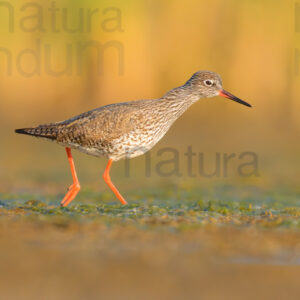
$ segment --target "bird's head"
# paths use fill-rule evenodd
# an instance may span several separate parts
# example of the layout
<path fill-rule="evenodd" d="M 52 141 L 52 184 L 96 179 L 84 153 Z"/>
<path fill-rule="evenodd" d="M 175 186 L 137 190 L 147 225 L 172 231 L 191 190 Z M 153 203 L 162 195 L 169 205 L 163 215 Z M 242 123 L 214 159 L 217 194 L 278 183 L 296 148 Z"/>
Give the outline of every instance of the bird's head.
<path fill-rule="evenodd" d="M 222 80 L 219 74 L 209 71 L 198 71 L 187 81 L 186 85 L 193 89 L 193 91 L 199 93 L 200 98 L 207 98 L 217 96 L 221 96 L 227 98 L 244 105 L 251 107 L 251 105 L 228 92 L 223 89 L 222 84 Z"/>

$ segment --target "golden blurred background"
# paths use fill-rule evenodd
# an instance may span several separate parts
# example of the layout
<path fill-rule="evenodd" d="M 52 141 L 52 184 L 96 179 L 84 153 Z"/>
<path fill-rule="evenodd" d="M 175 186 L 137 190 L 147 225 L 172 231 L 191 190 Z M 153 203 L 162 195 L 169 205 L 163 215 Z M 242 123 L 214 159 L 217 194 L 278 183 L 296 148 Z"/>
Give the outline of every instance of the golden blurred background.
<path fill-rule="evenodd" d="M 66 119 L 80 113 L 106 104 L 137 99 L 158 98 L 170 89 L 184 83 L 197 70 L 213 70 L 222 76 L 225 89 L 253 105 L 252 110 L 223 98 L 204 99 L 194 105 L 178 120 L 165 137 L 151 152 L 151 177 L 145 175 L 145 156 L 130 161 L 130 176 L 125 176 L 125 162 L 119 162 L 113 166 L 112 176 L 122 190 L 147 187 L 166 182 L 185 185 L 194 184 L 199 185 L 235 182 L 243 184 L 290 187 L 299 189 L 300 140 L 299 91 L 300 76 L 296 72 L 299 59 L 295 56 L 300 45 L 300 31 L 297 26 L 300 15 L 299 5 L 294 1 L 239 1 L 235 0 L 187 1 L 139 1 L 135 0 L 121 1 L 70 1 L 62 0 L 58 2 L 48 1 L 5 1 L 0 4 L 0 31 L 1 35 L 0 60 L 0 134 L 1 138 L 0 157 L 0 190 L 6 192 L 29 192 L 33 191 L 51 193 L 66 187 L 72 181 L 64 149 L 54 144 L 15 134 L 14 129 Z M 215 176 L 205 179 L 197 173 L 197 158 L 193 166 L 196 176 L 189 177 L 185 155 L 188 145 L 197 153 L 203 153 L 207 170 L 214 170 L 216 153 L 236 155 L 229 167 L 228 176 Z M 75 163 L 83 186 L 100 190 L 106 189 L 101 176 L 107 161 L 75 153 Z M 158 161 L 172 159 L 170 152 L 159 156 L 158 151 L 163 147 L 171 147 L 179 152 L 180 176 L 157 176 L 155 169 Z M 244 152 L 254 152 L 258 158 L 258 176 L 240 177 L 236 170 L 241 161 L 237 157 Z"/>

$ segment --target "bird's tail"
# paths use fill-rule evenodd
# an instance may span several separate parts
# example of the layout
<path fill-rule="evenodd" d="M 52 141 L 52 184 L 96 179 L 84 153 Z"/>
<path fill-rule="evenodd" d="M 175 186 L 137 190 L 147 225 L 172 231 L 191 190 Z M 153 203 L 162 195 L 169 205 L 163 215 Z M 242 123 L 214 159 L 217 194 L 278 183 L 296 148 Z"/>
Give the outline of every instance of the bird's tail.
<path fill-rule="evenodd" d="M 54 140 L 57 138 L 58 130 L 58 126 L 55 124 L 47 124 L 45 125 L 40 125 L 37 127 L 32 128 L 28 128 L 16 129 L 15 132 L 19 134 L 31 135 L 32 136 L 44 138 L 52 140 Z"/>

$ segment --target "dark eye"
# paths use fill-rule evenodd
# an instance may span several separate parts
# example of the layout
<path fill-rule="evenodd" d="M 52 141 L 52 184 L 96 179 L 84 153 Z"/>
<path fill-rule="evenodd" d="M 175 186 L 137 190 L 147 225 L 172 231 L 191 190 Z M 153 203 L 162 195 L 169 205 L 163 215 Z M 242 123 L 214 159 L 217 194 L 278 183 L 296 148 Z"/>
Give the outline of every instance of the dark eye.
<path fill-rule="evenodd" d="M 213 81 L 211 80 L 205 80 L 204 82 L 206 86 L 212 86 L 213 85 Z"/>

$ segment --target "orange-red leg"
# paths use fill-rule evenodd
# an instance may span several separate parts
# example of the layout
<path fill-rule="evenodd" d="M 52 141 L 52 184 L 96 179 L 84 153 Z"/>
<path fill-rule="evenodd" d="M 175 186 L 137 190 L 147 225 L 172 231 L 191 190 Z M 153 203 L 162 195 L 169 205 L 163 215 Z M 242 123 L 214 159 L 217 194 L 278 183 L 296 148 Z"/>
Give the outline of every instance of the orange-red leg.
<path fill-rule="evenodd" d="M 61 206 L 65 207 L 66 206 L 75 198 L 78 193 L 80 189 L 80 185 L 77 176 L 74 163 L 71 152 L 71 149 L 67 147 L 66 150 L 71 170 L 73 181 L 73 183 L 69 188 L 67 193 L 61 202 Z"/>
<path fill-rule="evenodd" d="M 125 200 L 120 193 L 111 181 L 109 172 L 112 164 L 112 159 L 109 159 L 108 163 L 105 170 L 104 175 L 103 173 L 103 178 L 107 185 L 108 185 L 115 195 L 123 205 L 129 204 Z"/>

